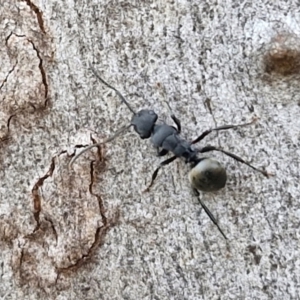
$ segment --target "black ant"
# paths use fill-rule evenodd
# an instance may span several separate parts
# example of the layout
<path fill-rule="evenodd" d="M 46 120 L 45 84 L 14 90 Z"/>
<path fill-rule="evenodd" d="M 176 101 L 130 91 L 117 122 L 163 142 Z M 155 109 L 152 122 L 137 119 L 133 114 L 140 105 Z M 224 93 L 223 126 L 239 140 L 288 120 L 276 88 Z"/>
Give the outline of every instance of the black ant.
<path fill-rule="evenodd" d="M 145 109 L 135 112 L 119 91 L 107 83 L 99 76 L 91 64 L 90 67 L 95 76 L 105 85 L 115 91 L 123 103 L 126 105 L 133 115 L 130 125 L 124 127 L 119 130 L 112 136 L 103 142 L 94 144 L 89 146 L 75 156 L 70 162 L 70 167 L 77 158 L 90 149 L 111 141 L 117 137 L 123 132 L 133 126 L 134 130 L 138 133 L 141 139 L 146 139 L 150 138 L 151 143 L 157 150 L 158 156 L 164 156 L 170 152 L 175 155 L 161 162 L 153 174 L 151 182 L 145 191 L 149 191 L 155 180 L 160 169 L 164 166 L 169 164 L 178 158 L 183 158 L 185 162 L 190 164 L 192 169 L 189 173 L 189 178 L 194 192 L 203 208 L 209 217 L 219 230 L 225 239 L 228 239 L 219 226 L 214 216 L 200 199 L 198 190 L 208 192 L 217 191 L 225 186 L 227 179 L 226 171 L 222 164 L 213 158 L 205 157 L 199 157 L 198 154 L 213 151 L 219 151 L 241 163 L 245 164 L 255 170 L 267 177 L 272 175 L 265 171 L 258 169 L 234 154 L 213 146 L 207 146 L 200 149 L 193 149 L 192 145 L 201 141 L 209 134 L 214 131 L 226 130 L 239 127 L 246 126 L 253 124 L 255 120 L 249 123 L 237 125 L 225 125 L 204 131 L 201 135 L 191 142 L 184 139 L 180 136 L 181 130 L 181 124 L 179 119 L 174 114 L 170 115 L 177 127 L 164 124 L 156 124 L 158 116 L 153 110 Z"/>

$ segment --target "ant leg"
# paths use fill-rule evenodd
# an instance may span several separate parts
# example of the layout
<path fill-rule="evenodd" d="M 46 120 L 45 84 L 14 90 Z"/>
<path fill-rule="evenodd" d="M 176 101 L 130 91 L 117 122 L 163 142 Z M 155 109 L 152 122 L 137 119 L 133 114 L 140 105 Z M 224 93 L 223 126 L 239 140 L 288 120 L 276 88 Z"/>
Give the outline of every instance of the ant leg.
<path fill-rule="evenodd" d="M 172 119 L 175 123 L 177 127 L 178 134 L 182 133 L 181 132 L 181 124 L 179 119 L 173 114 L 171 116 Z"/>
<path fill-rule="evenodd" d="M 230 157 L 241 163 L 245 164 L 256 171 L 260 172 L 260 173 L 269 178 L 269 177 L 273 175 L 263 170 L 257 168 L 253 166 L 249 163 L 244 160 L 238 156 L 234 154 L 213 146 L 208 146 L 196 151 L 202 153 L 203 153 L 211 151 L 217 151 L 221 152 Z"/>
<path fill-rule="evenodd" d="M 194 189 L 193 190 L 195 194 L 198 198 L 199 202 L 204 210 L 205 210 L 206 213 L 211 220 L 217 227 L 219 231 L 223 236 L 226 240 L 227 239 L 226 235 L 223 232 L 219 226 L 217 221 L 213 215 L 207 207 L 202 201 L 200 198 L 200 194 L 199 194 L 198 190 Z"/>
<path fill-rule="evenodd" d="M 231 129 L 246 126 L 251 125 L 256 122 L 257 119 L 256 118 L 252 121 L 248 123 L 237 125 L 226 125 L 218 127 L 204 131 L 200 136 L 191 142 L 191 144 L 195 144 L 202 140 L 204 138 L 209 134 L 214 131 L 218 131 Z"/>
<path fill-rule="evenodd" d="M 154 182 L 154 181 L 156 178 L 159 170 L 164 166 L 169 164 L 174 161 L 177 157 L 178 156 L 171 156 L 173 157 L 169 158 L 166 160 L 160 163 L 160 164 L 154 172 L 153 171 L 151 182 L 147 188 L 143 191 L 144 193 L 149 191 Z"/>
<path fill-rule="evenodd" d="M 180 134 L 181 132 L 181 124 L 179 119 L 174 115 L 170 106 L 168 102 L 166 101 L 164 101 L 168 107 L 171 113 L 171 117 L 175 124 L 176 124 L 178 133 Z"/>
<path fill-rule="evenodd" d="M 80 156 L 89 150 L 95 147 L 97 147 L 104 144 L 109 142 L 113 140 L 126 130 L 127 130 L 131 127 L 131 123 L 130 125 L 125 126 L 116 131 L 113 135 L 104 141 L 99 143 L 93 144 L 87 147 L 83 150 L 73 157 L 69 163 L 68 167 L 71 168 L 73 164 L 78 158 Z"/>
<path fill-rule="evenodd" d="M 165 156 L 167 154 L 168 154 L 169 151 L 165 149 L 163 149 L 160 151 L 159 152 L 159 148 L 157 148 L 157 155 L 158 157 Z"/>

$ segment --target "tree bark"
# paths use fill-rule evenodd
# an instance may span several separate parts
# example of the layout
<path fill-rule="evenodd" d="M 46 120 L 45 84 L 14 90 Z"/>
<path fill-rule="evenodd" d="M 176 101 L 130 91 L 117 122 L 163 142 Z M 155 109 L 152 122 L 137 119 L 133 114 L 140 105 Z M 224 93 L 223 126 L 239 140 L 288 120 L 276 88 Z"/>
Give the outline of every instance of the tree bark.
<path fill-rule="evenodd" d="M 294 299 L 300 294 L 299 281 L 299 231 L 300 191 L 299 187 L 300 125 L 299 61 L 300 55 L 299 8 L 296 1 L 156 1 L 79 0 L 75 1 L 0 1 L 0 52 L 2 64 L 0 75 L 0 292 L 1 299 Z M 201 193 L 200 197 L 217 219 L 228 240 L 226 241 L 202 209 L 190 186 L 188 179 L 189 166 L 179 159 L 162 169 L 149 192 L 142 193 L 150 182 L 152 173 L 163 159 L 158 158 L 149 140 L 141 140 L 131 129 L 113 141 L 84 154 L 69 168 L 70 159 L 89 144 L 103 141 L 123 126 L 130 124 L 132 114 L 113 91 L 98 80 L 89 67 L 90 62 L 105 81 L 121 92 L 134 109 L 151 108 L 159 115 L 160 121 L 172 124 L 171 111 L 181 120 L 183 137 L 191 141 L 207 129 L 229 124 L 242 124 L 258 119 L 253 125 L 209 134 L 196 148 L 212 145 L 234 153 L 257 167 L 273 174 L 269 178 L 219 152 L 202 155 L 214 157 L 226 166 L 228 178 L 226 187 L 217 193 Z"/>

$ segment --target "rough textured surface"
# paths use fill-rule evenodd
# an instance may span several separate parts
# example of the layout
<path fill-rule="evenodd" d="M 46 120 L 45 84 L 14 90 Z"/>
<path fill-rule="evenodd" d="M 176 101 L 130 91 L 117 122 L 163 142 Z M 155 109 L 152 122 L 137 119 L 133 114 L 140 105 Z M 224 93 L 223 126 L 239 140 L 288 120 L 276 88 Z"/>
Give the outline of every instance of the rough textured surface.
<path fill-rule="evenodd" d="M 0 299 L 296 299 L 300 292 L 299 220 L 300 216 L 299 160 L 300 150 L 299 42 L 300 36 L 298 7 L 294 1 L 111 1 L 102 0 L 56 1 L 18 1 L 14 4 L 0 0 L 0 52 L 2 65 L 0 73 L 0 217 Z M 227 243 L 201 209 L 190 189 L 187 177 L 188 168 L 180 159 L 165 168 L 149 193 L 142 193 L 159 161 L 148 141 L 142 141 L 133 133 L 128 133 L 102 149 L 91 151 L 76 161 L 72 170 L 67 167 L 72 155 L 84 146 L 107 137 L 130 120 L 131 114 L 111 90 L 99 83 L 87 66 L 92 61 L 99 73 L 109 82 L 123 93 L 134 108 L 153 108 L 164 121 L 171 122 L 167 102 L 183 124 L 183 136 L 191 140 L 207 128 L 259 119 L 255 125 L 208 136 L 201 146 L 209 144 L 220 146 L 275 174 L 269 179 L 221 154 L 212 154 L 226 165 L 229 177 L 227 186 L 220 193 L 200 195 L 219 221 L 220 225 L 229 238 Z"/>

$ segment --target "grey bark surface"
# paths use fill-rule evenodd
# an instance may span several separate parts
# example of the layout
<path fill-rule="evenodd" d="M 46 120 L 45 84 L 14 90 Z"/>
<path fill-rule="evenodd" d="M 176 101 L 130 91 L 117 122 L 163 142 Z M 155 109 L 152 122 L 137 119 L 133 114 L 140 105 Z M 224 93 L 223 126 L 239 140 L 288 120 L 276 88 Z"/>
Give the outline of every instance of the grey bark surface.
<path fill-rule="evenodd" d="M 297 59 L 299 50 L 300 22 L 299 8 L 296 1 L 108 1 L 104 0 L 54 1 L 8 1 L 0 0 L 1 49 L 0 97 L 0 299 L 298 299 L 300 292 L 300 249 L 299 244 L 300 190 L 299 186 L 300 120 L 299 72 L 297 64 L 289 72 L 281 71 L 272 60 L 277 47 L 282 50 L 286 46 Z M 122 126 L 129 124 L 131 117 L 130 111 L 120 101 L 114 92 L 99 82 L 88 67 L 90 61 L 104 79 L 121 92 L 135 109 L 152 108 L 158 113 L 161 121 L 171 123 L 169 106 L 182 123 L 182 136 L 191 141 L 206 129 L 227 124 L 239 124 L 259 118 L 254 125 L 210 135 L 196 147 L 215 145 L 239 155 L 259 168 L 264 168 L 275 176 L 267 178 L 247 167 L 219 153 L 210 154 L 226 166 L 228 174 L 227 186 L 217 194 L 201 193 L 202 199 L 214 214 L 229 239 L 226 242 L 201 208 L 196 197 L 192 194 L 188 180 L 188 167 L 180 159 L 162 169 L 149 193 L 143 192 L 160 160 L 148 140 L 141 140 L 131 130 L 103 148 L 90 151 L 76 161 L 72 169 L 67 168 L 72 156 L 86 146 L 105 139 Z"/>

